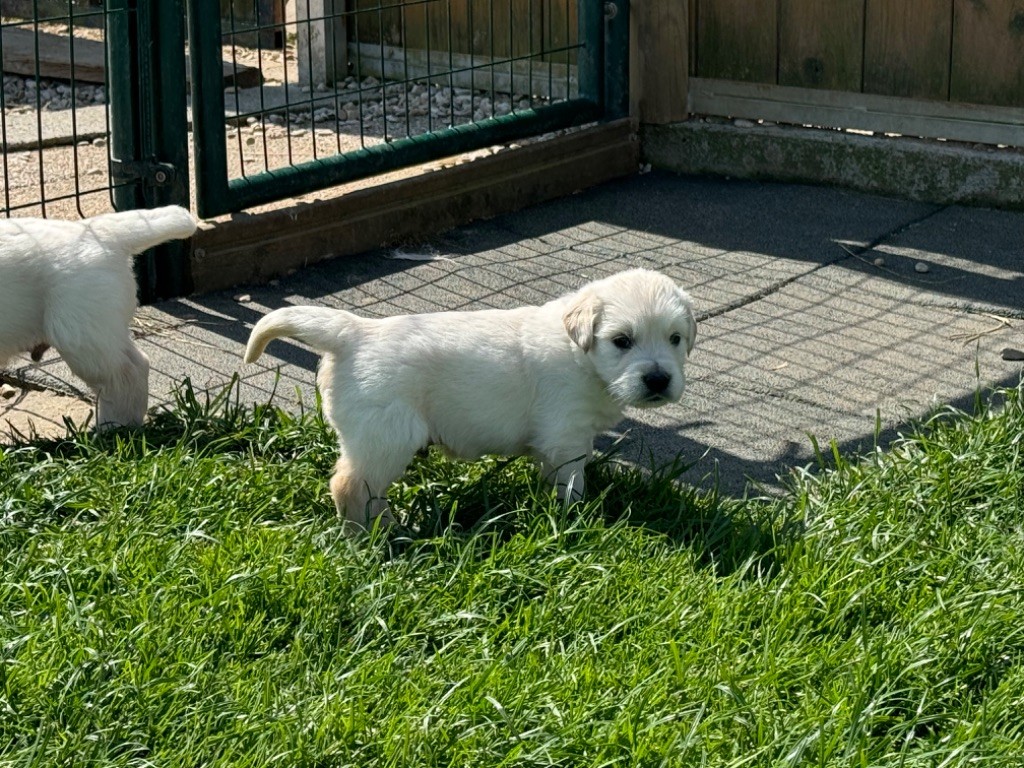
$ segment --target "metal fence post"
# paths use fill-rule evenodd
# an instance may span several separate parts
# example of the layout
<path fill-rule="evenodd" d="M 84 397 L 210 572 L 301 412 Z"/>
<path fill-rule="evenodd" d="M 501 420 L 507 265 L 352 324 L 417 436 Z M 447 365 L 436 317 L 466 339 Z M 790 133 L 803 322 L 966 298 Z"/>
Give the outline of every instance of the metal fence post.
<path fill-rule="evenodd" d="M 173 204 L 189 207 L 186 85 L 184 59 L 184 15 L 182 0 L 164 0 L 155 4 L 133 0 L 107 0 L 108 79 L 111 122 L 110 150 L 114 205 L 117 211 Z M 135 264 L 142 302 L 185 294 L 191 289 L 187 245 L 179 241 L 159 246 L 139 258 Z"/>
<path fill-rule="evenodd" d="M 142 90 L 146 129 L 144 138 L 148 157 L 152 164 L 144 184 L 147 206 L 179 205 L 190 208 L 187 101 L 186 96 L 187 83 L 185 61 L 185 16 L 183 0 L 162 0 L 152 4 L 146 3 L 148 10 L 139 20 L 148 30 L 149 52 L 142 48 L 139 52 L 147 62 Z M 176 241 L 156 247 L 150 256 L 152 273 L 154 277 L 153 298 L 163 298 L 184 295 L 192 290 L 187 241 Z"/>
<path fill-rule="evenodd" d="M 195 173 L 196 177 L 198 215 L 205 217 L 222 213 L 228 208 L 224 205 L 230 197 L 227 176 L 227 152 L 223 118 L 225 111 L 223 73 L 219 65 L 221 54 L 221 34 L 218 5 L 200 0 L 187 0 L 188 13 Z"/>
<path fill-rule="evenodd" d="M 605 118 L 611 120 L 628 117 L 630 109 L 630 96 L 629 91 L 630 73 L 629 68 L 630 44 L 629 25 L 630 13 L 629 0 L 607 0 L 604 4 L 605 33 L 604 58 L 604 104 Z"/>
<path fill-rule="evenodd" d="M 603 0 L 579 0 L 578 11 L 578 41 L 580 45 L 577 51 L 577 61 L 580 98 L 592 101 L 599 105 L 603 98 L 604 60 Z"/>
<path fill-rule="evenodd" d="M 138 68 L 134 54 L 138 46 L 135 18 L 135 0 L 108 0 L 106 20 L 107 83 L 110 115 L 110 150 L 112 187 L 112 202 L 117 210 L 135 209 L 144 205 L 139 185 L 129 182 L 121 172 L 122 165 L 137 160 L 140 137 L 138 121 Z"/>

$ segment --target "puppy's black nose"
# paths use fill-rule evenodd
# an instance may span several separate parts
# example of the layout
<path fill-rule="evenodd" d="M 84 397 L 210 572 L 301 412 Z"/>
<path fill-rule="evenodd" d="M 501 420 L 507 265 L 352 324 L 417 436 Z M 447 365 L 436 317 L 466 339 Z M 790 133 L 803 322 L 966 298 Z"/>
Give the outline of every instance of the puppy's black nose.
<path fill-rule="evenodd" d="M 671 380 L 671 376 L 660 368 L 643 375 L 642 380 L 644 384 L 652 394 L 657 394 L 664 393 L 668 387 Z"/>

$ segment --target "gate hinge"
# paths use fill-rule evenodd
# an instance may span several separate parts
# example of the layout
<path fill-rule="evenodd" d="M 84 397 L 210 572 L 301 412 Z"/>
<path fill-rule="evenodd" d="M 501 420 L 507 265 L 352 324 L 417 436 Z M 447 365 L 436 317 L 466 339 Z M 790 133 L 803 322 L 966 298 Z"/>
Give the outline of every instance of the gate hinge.
<path fill-rule="evenodd" d="M 128 182 L 140 180 L 145 184 L 149 186 L 159 187 L 166 186 L 173 182 L 177 171 L 173 165 L 154 161 L 127 161 L 112 159 L 111 164 L 112 177 L 115 182 Z"/>

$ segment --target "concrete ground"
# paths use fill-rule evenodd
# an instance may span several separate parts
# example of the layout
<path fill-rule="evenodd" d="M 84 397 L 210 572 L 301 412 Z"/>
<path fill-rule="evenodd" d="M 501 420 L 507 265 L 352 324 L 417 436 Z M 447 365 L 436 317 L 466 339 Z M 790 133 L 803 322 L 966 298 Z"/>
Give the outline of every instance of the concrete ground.
<path fill-rule="evenodd" d="M 1024 214 L 984 209 L 935 206 L 820 187 L 691 178 L 656 172 L 611 183 L 553 202 L 467 226 L 406 251 L 382 251 L 311 267 L 273 284 L 167 302 L 142 309 L 136 322 L 141 346 L 152 360 L 152 406 L 169 403 L 174 386 L 187 376 L 197 388 L 218 389 L 239 373 L 243 401 L 265 401 L 273 392 L 280 406 L 312 405 L 316 355 L 294 341 L 275 341 L 257 366 L 242 366 L 241 353 L 251 325 L 269 309 L 302 302 L 351 309 L 369 316 L 448 309 L 506 307 L 543 301 L 603 275 L 634 266 L 658 269 L 678 279 L 695 296 L 700 322 L 687 391 L 680 405 L 628 414 L 616 433 L 626 434 L 625 455 L 664 463 L 678 456 L 694 465 L 682 479 L 734 493 L 775 488 L 778 473 L 813 462 L 812 434 L 823 447 L 834 439 L 843 451 L 870 449 L 876 439 L 885 445 L 906 423 L 945 403 L 969 409 L 979 388 L 1017 385 L 1022 368 L 1004 349 L 1024 350 Z M 50 356 L 38 366 L 13 372 L 54 389 L 79 388 L 59 359 Z"/>

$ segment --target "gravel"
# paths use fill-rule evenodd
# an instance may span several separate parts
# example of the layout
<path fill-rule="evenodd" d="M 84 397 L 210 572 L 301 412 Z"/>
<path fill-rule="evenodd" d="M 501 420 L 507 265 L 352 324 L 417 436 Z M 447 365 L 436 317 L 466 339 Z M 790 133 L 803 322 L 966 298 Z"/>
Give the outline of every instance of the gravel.
<path fill-rule="evenodd" d="M 58 110 L 69 109 L 72 105 L 83 106 L 106 104 L 106 86 L 75 82 L 74 87 L 67 81 L 44 79 L 37 80 L 31 77 L 4 74 L 3 78 L 4 108 L 24 105 L 29 107 L 50 110 Z"/>

